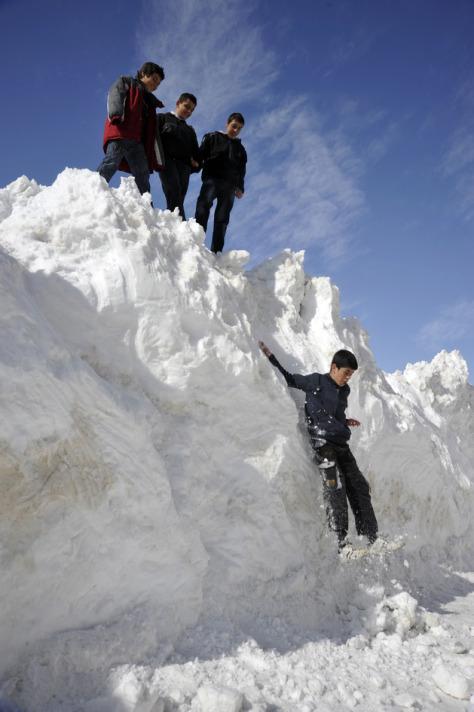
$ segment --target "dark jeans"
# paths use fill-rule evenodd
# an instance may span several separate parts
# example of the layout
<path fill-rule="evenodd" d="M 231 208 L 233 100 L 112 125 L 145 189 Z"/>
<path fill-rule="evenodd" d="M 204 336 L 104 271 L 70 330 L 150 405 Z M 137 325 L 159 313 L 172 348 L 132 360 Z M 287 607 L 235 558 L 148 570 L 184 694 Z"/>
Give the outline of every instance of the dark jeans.
<path fill-rule="evenodd" d="M 122 160 L 126 160 L 140 192 L 142 194 L 150 192 L 149 167 L 144 147 L 142 143 L 134 140 L 121 139 L 108 142 L 104 159 L 97 169 L 100 175 L 109 182 L 117 170 Z"/>
<path fill-rule="evenodd" d="M 191 168 L 188 164 L 178 159 L 170 158 L 166 157 L 166 161 L 165 168 L 159 174 L 168 209 L 172 211 L 177 206 L 182 217 L 185 220 L 184 201 L 188 187 Z"/>
<path fill-rule="evenodd" d="M 354 516 L 357 534 L 367 536 L 371 544 L 376 539 L 378 528 L 376 517 L 372 506 L 369 485 L 359 469 L 356 461 L 348 445 L 337 445 L 328 443 L 315 450 L 315 459 L 323 479 L 323 494 L 326 505 L 326 512 L 330 529 L 336 532 L 340 545 L 345 540 L 348 530 L 348 500 Z M 333 463 L 329 468 L 323 466 Z"/>
<path fill-rule="evenodd" d="M 235 197 L 235 188 L 225 181 L 214 179 L 207 179 L 202 184 L 201 190 L 196 205 L 196 210 L 195 219 L 206 231 L 211 207 L 217 197 L 217 202 L 214 217 L 214 223 L 211 250 L 216 253 L 222 251 L 224 244 L 224 239 Z"/>

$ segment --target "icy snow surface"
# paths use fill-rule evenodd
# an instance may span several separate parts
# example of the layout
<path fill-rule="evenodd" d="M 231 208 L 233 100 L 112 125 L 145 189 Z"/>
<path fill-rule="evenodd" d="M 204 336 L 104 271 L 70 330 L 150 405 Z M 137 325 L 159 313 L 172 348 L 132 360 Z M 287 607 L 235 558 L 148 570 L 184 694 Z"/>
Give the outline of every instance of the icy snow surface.
<path fill-rule="evenodd" d="M 465 710 L 474 691 L 473 538 L 473 392 L 462 355 L 453 351 L 389 376 L 376 367 L 367 336 L 357 320 L 340 318 L 337 288 L 325 277 L 307 277 L 302 254 L 287 251 L 245 273 L 246 253 L 234 251 L 216 259 L 203 245 L 204 233 L 194 221 L 183 222 L 175 213 L 155 211 L 128 178 L 115 191 L 93 172 L 66 169 L 49 188 L 22 177 L 0 192 L 1 385 L 0 497 L 0 709 L 29 712 L 332 712 L 340 710 Z M 362 366 L 352 382 L 349 415 L 363 422 L 351 443 L 370 484 L 381 529 L 388 537 L 405 536 L 405 548 L 388 556 L 341 563 L 326 527 L 319 480 L 304 431 L 301 393 L 290 391 L 257 348 L 257 339 L 265 340 L 291 372 L 326 371 L 333 351 L 344 346 L 355 351 Z"/>

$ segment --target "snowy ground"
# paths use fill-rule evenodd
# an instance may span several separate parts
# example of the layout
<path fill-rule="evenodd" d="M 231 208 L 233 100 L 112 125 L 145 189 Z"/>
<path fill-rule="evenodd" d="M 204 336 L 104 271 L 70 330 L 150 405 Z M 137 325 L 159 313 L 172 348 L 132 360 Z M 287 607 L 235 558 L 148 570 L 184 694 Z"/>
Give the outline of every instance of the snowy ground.
<path fill-rule="evenodd" d="M 467 705 L 458 698 L 466 698 L 472 685 L 474 665 L 472 594 L 467 600 L 465 596 L 453 602 L 449 616 L 417 612 L 416 601 L 404 592 L 387 599 L 376 611 L 375 619 L 359 633 L 344 636 L 344 628 L 351 619 L 351 609 L 343 610 L 338 618 L 311 635 L 285 627 L 280 619 L 263 621 L 258 641 L 229 630 L 216 635 L 215 626 L 195 632 L 177 648 L 176 660 L 158 669 L 151 667 L 125 668 L 120 673 L 117 691 L 124 699 L 146 689 L 152 698 L 161 699 L 168 709 L 205 709 L 218 711 L 243 709 L 300 711 L 304 712 L 361 709 L 369 710 L 402 709 L 465 710 Z"/>
<path fill-rule="evenodd" d="M 439 353 L 431 363 L 409 365 L 403 373 L 386 374 L 376 367 L 367 336 L 356 319 L 340 318 L 337 290 L 326 277 L 305 276 L 302 253 L 286 252 L 245 273 L 246 253 L 232 252 L 218 260 L 204 248 L 201 228 L 168 212 L 154 211 L 129 179 L 111 191 L 96 173 L 68 169 L 48 188 L 22 177 L 0 192 L 1 393 L 0 398 L 0 567 L 2 578 L 0 609 L 0 708 L 29 712 L 233 712 L 415 709 L 466 710 L 474 689 L 473 460 L 474 456 L 473 391 L 460 353 Z M 354 350 L 362 367 L 353 381 L 349 415 L 364 423 L 352 439 L 354 451 L 371 484 L 375 508 L 382 531 L 390 537 L 404 535 L 405 548 L 389 556 L 342 563 L 326 530 L 319 482 L 304 433 L 300 395 L 289 391 L 256 346 L 262 337 L 292 372 L 326 371 L 332 353 L 343 346 Z"/>

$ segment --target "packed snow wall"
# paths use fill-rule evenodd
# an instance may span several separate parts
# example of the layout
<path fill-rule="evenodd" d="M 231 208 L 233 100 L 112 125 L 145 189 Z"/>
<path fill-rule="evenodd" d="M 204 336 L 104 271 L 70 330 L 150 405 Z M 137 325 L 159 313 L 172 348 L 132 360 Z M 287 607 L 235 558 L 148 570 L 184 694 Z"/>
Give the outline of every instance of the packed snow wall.
<path fill-rule="evenodd" d="M 371 485 L 375 507 L 383 533 L 406 536 L 406 552 L 418 560 L 420 576 L 425 562 L 468 562 L 473 532 L 473 393 L 461 354 L 441 353 L 430 363 L 409 365 L 403 373 L 385 374 L 375 365 L 366 334 L 355 319 L 340 318 L 337 288 L 325 277 L 309 277 L 304 273 L 303 254 L 287 251 L 245 273 L 246 253 L 234 252 L 218 260 L 203 247 L 204 233 L 194 221 L 182 222 L 177 215 L 154 210 L 129 178 L 115 191 L 94 172 L 66 169 L 49 188 L 22 177 L 0 192 L 0 262 L 1 318 L 0 559 L 2 594 L 0 605 L 1 676 L 19 657 L 58 638 L 84 650 L 84 671 L 89 651 L 96 646 L 93 665 L 134 659 L 170 645 L 182 631 L 205 613 L 237 615 L 243 611 L 266 611 L 283 599 L 318 589 L 322 594 L 321 610 L 335 602 L 334 581 L 344 581 L 339 596 L 351 585 L 338 564 L 332 537 L 327 535 L 319 481 L 304 432 L 300 394 L 291 392 L 257 348 L 257 339 L 264 339 L 291 372 L 326 371 L 333 352 L 344 346 L 356 352 L 361 368 L 353 380 L 349 414 L 364 423 L 351 442 Z"/>

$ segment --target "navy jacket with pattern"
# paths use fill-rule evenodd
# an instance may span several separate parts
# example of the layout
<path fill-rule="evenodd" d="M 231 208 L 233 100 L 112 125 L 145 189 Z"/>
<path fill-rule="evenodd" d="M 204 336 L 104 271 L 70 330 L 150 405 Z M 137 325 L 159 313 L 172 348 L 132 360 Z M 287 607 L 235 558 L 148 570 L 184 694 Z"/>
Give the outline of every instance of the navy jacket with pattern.
<path fill-rule="evenodd" d="M 291 374 L 283 368 L 273 354 L 269 358 L 270 362 L 282 373 L 289 387 L 296 388 L 303 390 L 306 396 L 305 407 L 306 417 L 310 430 L 319 429 L 321 436 L 330 442 L 340 445 L 346 444 L 352 434 L 346 423 L 346 411 L 350 389 L 348 385 L 338 386 L 329 374 L 314 373 L 309 375 Z"/>

